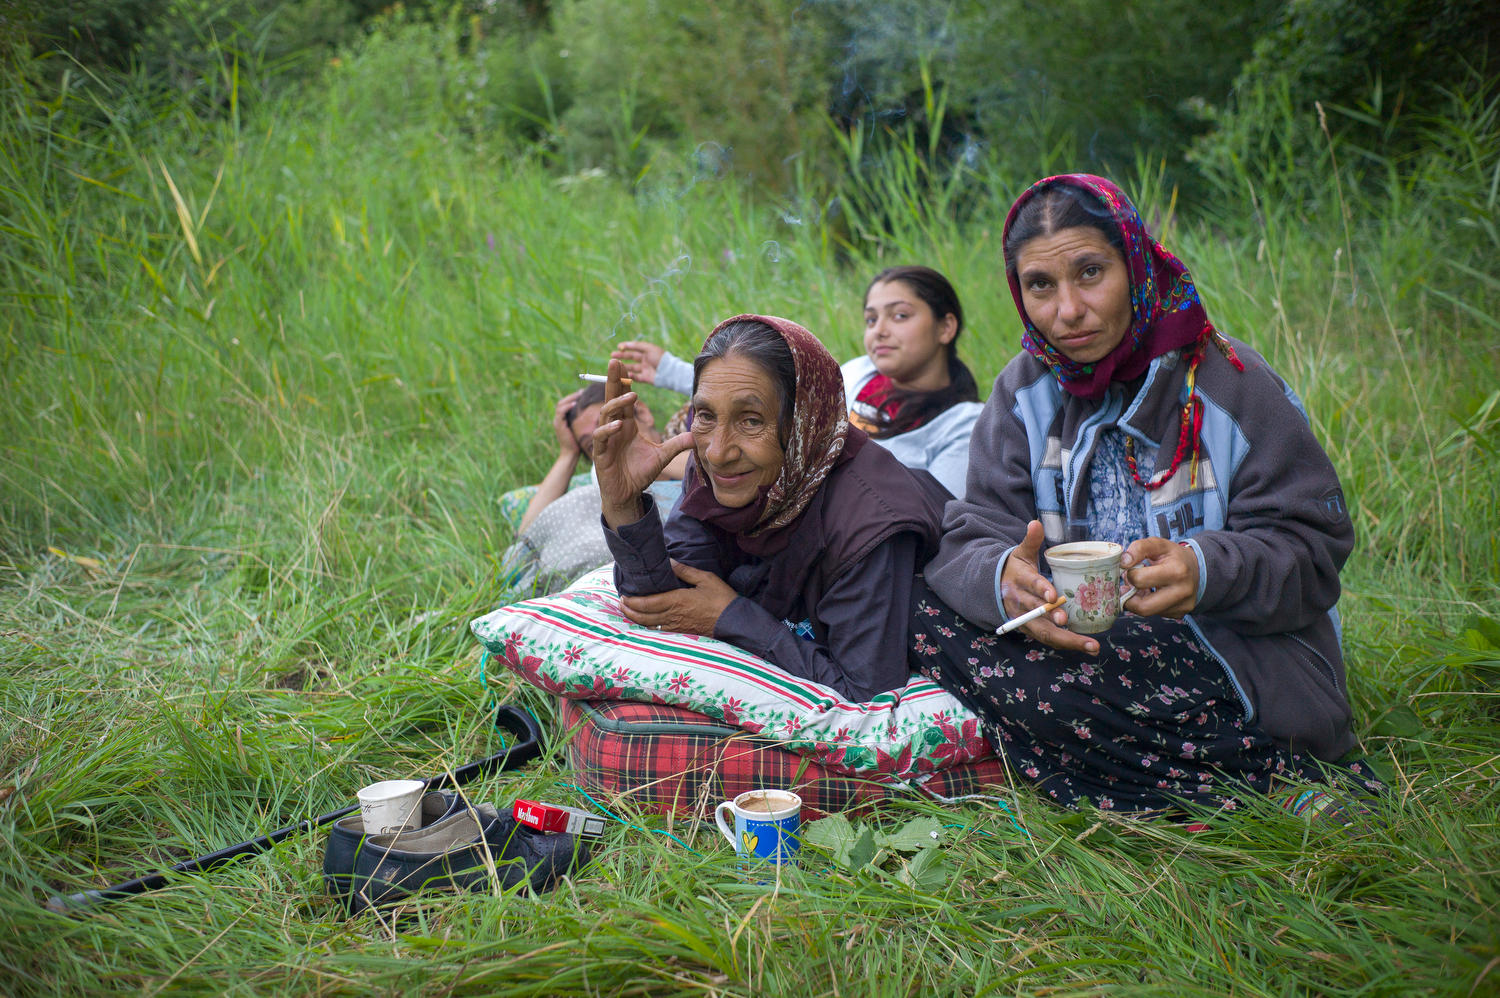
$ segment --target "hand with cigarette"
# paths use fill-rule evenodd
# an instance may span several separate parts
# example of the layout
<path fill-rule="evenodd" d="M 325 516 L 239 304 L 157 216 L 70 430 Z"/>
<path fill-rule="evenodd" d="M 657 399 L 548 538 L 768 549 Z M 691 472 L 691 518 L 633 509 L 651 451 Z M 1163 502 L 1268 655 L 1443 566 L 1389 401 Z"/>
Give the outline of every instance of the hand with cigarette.
<path fill-rule="evenodd" d="M 1009 554 L 1001 575 L 1002 609 L 1009 618 L 1017 617 L 1045 603 L 1052 602 L 1059 595 L 1051 581 L 1041 574 L 1039 567 L 1041 548 L 1044 538 L 1043 527 L 1038 519 L 1028 522 L 1025 539 Z M 1023 625 L 1020 629 L 1035 640 L 1054 648 L 1074 650 L 1092 655 L 1099 654 L 1099 644 L 1093 637 L 1073 633 L 1066 629 L 1067 613 L 1058 608 Z"/>
<path fill-rule="evenodd" d="M 626 376 L 641 383 L 654 385 L 658 366 L 665 351 L 663 347 L 646 341 L 622 341 L 611 354 L 611 358 L 624 363 Z"/>
<path fill-rule="evenodd" d="M 659 477 L 670 462 L 691 447 L 692 435 L 687 431 L 657 443 L 642 432 L 635 416 L 637 397 L 634 391 L 624 391 L 625 366 L 619 359 L 612 359 L 609 364 L 604 403 L 600 413 L 600 424 L 593 435 L 593 459 L 602 499 L 602 512 L 606 523 L 613 529 L 637 521 L 642 515 L 641 494 Z"/>

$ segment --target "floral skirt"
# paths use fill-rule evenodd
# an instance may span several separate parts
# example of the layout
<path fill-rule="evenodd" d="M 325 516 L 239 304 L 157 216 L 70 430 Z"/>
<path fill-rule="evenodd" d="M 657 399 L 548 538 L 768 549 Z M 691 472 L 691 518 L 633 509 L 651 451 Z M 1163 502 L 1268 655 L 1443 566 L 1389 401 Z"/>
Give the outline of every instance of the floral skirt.
<path fill-rule="evenodd" d="M 1098 656 L 1054 649 L 1017 631 L 1003 637 L 969 622 L 947 607 L 917 576 L 908 658 L 919 672 L 954 694 L 983 720 L 987 735 L 1014 771 L 1066 807 L 1088 800 L 1101 809 L 1160 811 L 1185 803 L 1233 810 L 1247 793 L 1268 794 L 1280 785 L 1323 780 L 1331 770 L 1345 770 L 1356 785 L 1373 792 L 1382 788 L 1366 765 L 1334 766 L 1288 750 L 1245 719 L 1245 709 L 1223 668 L 1183 621 L 1123 615 L 1099 640 Z"/>

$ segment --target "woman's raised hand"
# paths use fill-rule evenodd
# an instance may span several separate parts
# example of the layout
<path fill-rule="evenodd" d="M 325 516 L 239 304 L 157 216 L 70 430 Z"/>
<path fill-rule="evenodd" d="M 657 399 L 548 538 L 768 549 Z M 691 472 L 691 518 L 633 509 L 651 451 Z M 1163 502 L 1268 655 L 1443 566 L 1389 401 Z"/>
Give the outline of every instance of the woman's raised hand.
<path fill-rule="evenodd" d="M 556 402 L 552 423 L 552 427 L 557 440 L 560 455 L 578 457 L 581 453 L 581 447 L 568 422 L 568 415 L 582 390 L 566 394 Z"/>
<path fill-rule="evenodd" d="M 600 424 L 594 432 L 592 456 L 602 498 L 602 510 L 605 521 L 613 529 L 637 521 L 643 514 L 639 497 L 657 478 L 670 461 L 692 445 L 692 435 L 685 432 L 656 444 L 640 432 L 635 415 L 636 393 L 623 391 L 624 363 L 613 358 L 609 364 L 604 403 L 600 413 Z"/>
<path fill-rule="evenodd" d="M 1002 611 L 1011 619 L 1055 599 L 1057 594 L 1054 586 L 1039 570 L 1040 555 L 1045 533 L 1039 520 L 1028 522 L 1025 539 L 1009 554 L 1000 578 L 1003 598 Z M 1098 642 L 1090 636 L 1075 634 L 1064 627 L 1068 615 L 1061 608 L 1021 626 L 1022 630 L 1034 639 L 1055 648 L 1075 650 L 1093 655 L 1099 652 Z"/>
<path fill-rule="evenodd" d="M 626 376 L 645 384 L 654 384 L 658 366 L 665 351 L 663 347 L 644 341 L 622 341 L 611 354 L 612 358 L 624 363 Z"/>

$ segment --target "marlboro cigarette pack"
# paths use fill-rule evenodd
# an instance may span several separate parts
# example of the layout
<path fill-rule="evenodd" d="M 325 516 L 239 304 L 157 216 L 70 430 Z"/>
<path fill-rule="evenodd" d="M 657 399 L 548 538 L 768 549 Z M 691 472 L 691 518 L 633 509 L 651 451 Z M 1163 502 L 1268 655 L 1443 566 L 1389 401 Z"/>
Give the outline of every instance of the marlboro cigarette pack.
<path fill-rule="evenodd" d="M 520 823 L 544 833 L 570 833 L 589 838 L 598 838 L 604 833 L 605 819 L 575 808 L 519 799 L 513 805 L 513 817 Z"/>

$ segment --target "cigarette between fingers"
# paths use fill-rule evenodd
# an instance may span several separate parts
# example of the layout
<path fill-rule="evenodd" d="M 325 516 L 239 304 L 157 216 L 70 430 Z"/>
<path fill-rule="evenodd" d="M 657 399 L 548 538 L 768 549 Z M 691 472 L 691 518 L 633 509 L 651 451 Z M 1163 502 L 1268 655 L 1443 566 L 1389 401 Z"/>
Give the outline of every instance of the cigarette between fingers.
<path fill-rule="evenodd" d="M 588 373 L 580 373 L 578 377 L 582 380 L 595 383 L 608 384 L 608 376 Z M 626 377 L 621 377 L 619 380 L 622 385 L 628 389 L 633 385 L 633 379 Z"/>
<path fill-rule="evenodd" d="M 1044 614 L 1060 608 L 1066 601 L 1066 597 L 1060 596 L 1051 602 L 1043 604 L 1007 621 L 998 627 L 995 633 L 999 635 L 1005 634 L 1024 625 Z"/>

